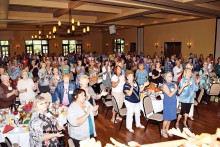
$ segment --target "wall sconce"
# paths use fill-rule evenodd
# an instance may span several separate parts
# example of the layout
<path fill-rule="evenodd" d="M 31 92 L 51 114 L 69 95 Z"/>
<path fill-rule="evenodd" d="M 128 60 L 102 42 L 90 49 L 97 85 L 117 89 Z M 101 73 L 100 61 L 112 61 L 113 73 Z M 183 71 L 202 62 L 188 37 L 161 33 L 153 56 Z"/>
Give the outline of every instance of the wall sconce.
<path fill-rule="evenodd" d="M 90 47 L 90 43 L 87 43 L 86 45 L 89 50 Z"/>
<path fill-rule="evenodd" d="M 125 47 L 128 47 L 128 43 L 125 43 Z"/>
<path fill-rule="evenodd" d="M 189 35 L 189 39 L 187 43 L 187 47 L 190 49 L 192 45 L 191 40 L 190 42 L 190 37 Z"/>
<path fill-rule="evenodd" d="M 158 48 L 159 47 L 159 43 L 157 42 L 154 43 L 155 48 Z"/>
<path fill-rule="evenodd" d="M 18 43 L 16 46 L 16 49 L 19 49 L 20 47 L 20 45 Z"/>
<path fill-rule="evenodd" d="M 58 45 L 56 42 L 54 45 L 57 49 Z"/>
<path fill-rule="evenodd" d="M 109 45 L 107 42 L 106 44 L 107 48 Z"/>

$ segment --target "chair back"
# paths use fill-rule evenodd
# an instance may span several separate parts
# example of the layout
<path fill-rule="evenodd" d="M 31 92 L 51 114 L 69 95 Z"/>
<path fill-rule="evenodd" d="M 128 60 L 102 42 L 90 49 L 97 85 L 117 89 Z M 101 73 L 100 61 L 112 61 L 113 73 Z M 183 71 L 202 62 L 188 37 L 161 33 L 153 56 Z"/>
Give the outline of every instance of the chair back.
<path fill-rule="evenodd" d="M 204 93 L 204 89 L 200 89 L 202 90 L 200 91 L 197 101 L 198 99 L 198 103 L 200 103 Z"/>
<path fill-rule="evenodd" d="M 75 146 L 72 139 L 70 138 L 69 137 L 68 142 L 69 147 L 75 147 Z"/>
<path fill-rule="evenodd" d="M 208 94 L 213 95 L 219 95 L 220 91 L 220 84 L 215 83 L 215 84 L 212 85 L 210 89 L 210 93 Z"/>
<path fill-rule="evenodd" d="M 119 108 L 116 100 L 114 96 L 112 96 L 112 104 L 114 109 L 118 114 L 119 112 Z"/>
<path fill-rule="evenodd" d="M 7 147 L 12 147 L 12 144 L 8 137 L 5 137 L 5 142 L 7 145 Z"/>
<path fill-rule="evenodd" d="M 153 107 L 152 102 L 150 97 L 146 96 L 145 98 L 144 96 L 143 103 L 143 107 L 144 111 L 145 115 L 144 113 L 145 117 L 147 117 L 147 115 L 153 112 Z"/>

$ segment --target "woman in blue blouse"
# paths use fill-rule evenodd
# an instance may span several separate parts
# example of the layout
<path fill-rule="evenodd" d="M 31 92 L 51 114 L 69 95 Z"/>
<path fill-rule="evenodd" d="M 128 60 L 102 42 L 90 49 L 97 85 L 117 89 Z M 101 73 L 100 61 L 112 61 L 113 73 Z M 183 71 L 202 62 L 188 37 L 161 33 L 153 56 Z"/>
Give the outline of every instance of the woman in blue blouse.
<path fill-rule="evenodd" d="M 198 84 L 200 80 L 201 79 L 197 78 L 196 81 L 192 78 L 192 70 L 187 68 L 184 70 L 183 77 L 179 84 L 179 91 L 180 97 L 179 101 L 181 102 L 181 111 L 179 115 L 176 123 L 176 127 L 178 128 L 179 126 L 179 122 L 183 115 L 184 115 L 184 121 L 183 123 L 184 127 L 188 127 L 186 122 L 187 122 L 188 115 L 190 111 L 191 106 L 194 102 L 194 92 L 197 91 L 198 91 Z"/>
<path fill-rule="evenodd" d="M 125 104 L 127 109 L 126 122 L 126 128 L 132 133 L 135 131 L 132 128 L 133 118 L 133 114 L 135 114 L 135 120 L 137 129 L 138 128 L 144 128 L 144 127 L 140 122 L 140 99 L 139 95 L 140 91 L 143 91 L 144 87 L 150 84 L 148 83 L 150 82 L 146 82 L 145 81 L 144 86 L 139 87 L 136 81 L 134 81 L 134 75 L 133 71 L 129 70 L 128 70 L 125 75 L 126 81 L 125 85 L 124 83 L 123 91 L 125 94 Z"/>

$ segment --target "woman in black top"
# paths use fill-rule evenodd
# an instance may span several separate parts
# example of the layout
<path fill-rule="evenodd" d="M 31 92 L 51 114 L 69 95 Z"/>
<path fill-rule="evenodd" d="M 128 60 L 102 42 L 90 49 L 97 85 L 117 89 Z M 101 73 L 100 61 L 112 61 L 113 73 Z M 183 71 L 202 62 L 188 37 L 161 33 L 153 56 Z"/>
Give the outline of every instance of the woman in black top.
<path fill-rule="evenodd" d="M 162 74 L 164 73 L 162 69 L 161 70 L 161 66 L 160 62 L 156 62 L 156 66 L 154 70 L 153 68 L 152 75 L 152 82 L 158 85 L 159 85 L 160 82 L 162 84 L 163 83 L 163 79 Z"/>

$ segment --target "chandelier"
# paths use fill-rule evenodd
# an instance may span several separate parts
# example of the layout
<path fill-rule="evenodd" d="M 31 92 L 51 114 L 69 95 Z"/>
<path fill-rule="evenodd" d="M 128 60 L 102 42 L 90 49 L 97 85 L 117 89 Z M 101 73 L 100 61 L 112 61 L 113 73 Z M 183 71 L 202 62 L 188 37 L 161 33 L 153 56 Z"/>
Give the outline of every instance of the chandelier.
<path fill-rule="evenodd" d="M 47 34 L 45 34 L 45 31 L 43 26 L 42 25 L 42 29 L 38 31 L 38 35 L 35 35 L 37 34 L 31 36 L 32 39 L 54 39 L 57 37 L 55 36 L 64 37 L 77 37 L 82 36 L 90 33 L 90 27 L 88 26 L 81 26 L 80 21 L 78 21 L 76 22 L 74 18 L 73 19 L 71 12 L 71 8 L 68 13 L 69 15 L 69 21 L 67 25 L 62 25 L 62 22 L 60 21 L 58 21 L 57 25 L 53 26 L 52 30 L 47 32 L 49 33 Z"/>
<path fill-rule="evenodd" d="M 45 30 L 43 24 L 42 27 L 38 32 L 38 34 L 32 35 L 31 38 L 34 39 L 48 39 L 46 40 L 55 39 L 56 38 L 55 34 L 52 33 L 52 31 L 48 31 L 48 34 L 45 34 Z"/>

